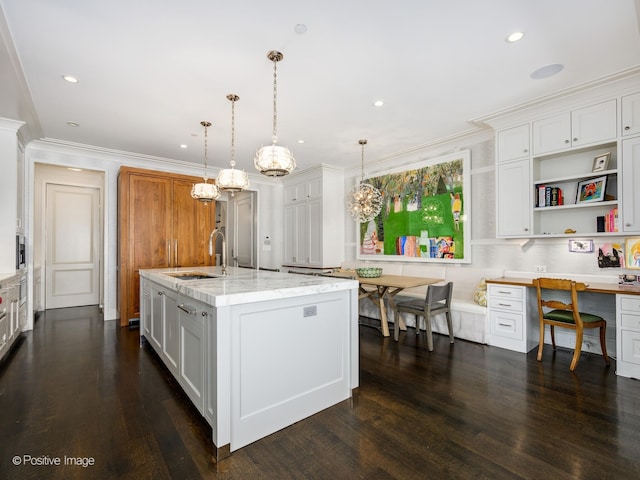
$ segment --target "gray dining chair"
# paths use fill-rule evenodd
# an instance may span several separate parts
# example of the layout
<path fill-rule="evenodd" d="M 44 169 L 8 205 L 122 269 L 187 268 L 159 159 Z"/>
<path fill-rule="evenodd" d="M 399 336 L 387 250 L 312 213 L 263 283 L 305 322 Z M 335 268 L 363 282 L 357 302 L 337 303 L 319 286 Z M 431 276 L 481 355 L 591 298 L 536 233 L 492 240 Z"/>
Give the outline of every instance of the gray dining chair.
<path fill-rule="evenodd" d="M 424 318 L 427 341 L 429 351 L 433 351 L 433 342 L 431 318 L 436 314 L 445 313 L 447 321 L 450 343 L 454 343 L 451 313 L 451 300 L 453 288 L 453 282 L 449 282 L 444 285 L 428 285 L 426 296 L 424 300 L 417 299 L 405 302 L 396 303 L 396 312 L 398 317 L 401 312 L 414 314 L 416 319 L 416 334 L 420 334 L 420 317 Z M 399 318 L 394 319 L 394 339 L 398 342 L 399 334 Z"/>

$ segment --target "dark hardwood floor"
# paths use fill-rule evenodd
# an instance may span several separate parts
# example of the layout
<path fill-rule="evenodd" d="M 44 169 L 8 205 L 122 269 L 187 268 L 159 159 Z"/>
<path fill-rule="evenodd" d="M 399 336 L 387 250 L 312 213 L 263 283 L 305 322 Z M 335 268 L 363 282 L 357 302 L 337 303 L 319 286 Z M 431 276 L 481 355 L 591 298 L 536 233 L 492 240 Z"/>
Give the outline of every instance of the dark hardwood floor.
<path fill-rule="evenodd" d="M 370 327 L 360 327 L 360 387 L 353 398 L 233 453 L 217 465 L 212 459 L 211 430 L 149 347 L 139 348 L 139 331 L 119 327 L 117 322 L 104 322 L 95 307 L 49 310 L 0 365 L 0 479 L 334 479 L 621 479 L 640 478 L 640 382 L 615 376 L 615 361 L 607 368 L 599 355 L 583 354 L 575 373 L 568 372 L 572 352 L 546 348 L 543 363 L 536 362 L 535 351 L 525 355 L 458 340 L 451 346 L 446 336 L 434 335 L 434 352 L 428 353 L 424 335 L 402 334 L 398 344 Z M 23 465 L 28 455 L 40 463 L 70 456 L 94 460 L 94 465 Z"/>

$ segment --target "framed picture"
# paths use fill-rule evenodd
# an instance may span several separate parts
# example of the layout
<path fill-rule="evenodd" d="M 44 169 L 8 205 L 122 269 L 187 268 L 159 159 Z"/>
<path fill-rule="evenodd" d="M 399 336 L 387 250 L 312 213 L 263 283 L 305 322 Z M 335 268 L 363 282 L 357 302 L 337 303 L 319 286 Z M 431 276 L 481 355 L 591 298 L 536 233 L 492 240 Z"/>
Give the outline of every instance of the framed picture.
<path fill-rule="evenodd" d="M 611 153 L 605 153 L 595 157 L 593 165 L 592 172 L 599 172 L 607 170 L 611 155 Z"/>
<path fill-rule="evenodd" d="M 578 183 L 577 191 L 576 204 L 601 201 L 604 199 L 606 186 L 607 176 L 603 176 L 601 177 L 585 180 Z"/>
<path fill-rule="evenodd" d="M 471 263 L 471 249 L 470 226 L 471 211 L 470 150 L 465 150 L 429 159 L 422 159 L 379 172 L 364 180 L 379 189 L 383 197 L 383 207 L 377 217 L 365 223 L 356 223 L 357 246 L 356 259 L 363 260 L 413 262 Z"/>
<path fill-rule="evenodd" d="M 640 269 L 640 237 L 633 237 L 631 238 L 625 238 L 625 245 L 626 267 L 630 269 Z"/>
<path fill-rule="evenodd" d="M 569 251 L 571 252 L 584 253 L 588 253 L 593 252 L 594 246 L 593 240 L 575 240 L 571 239 L 573 240 L 569 240 Z"/>

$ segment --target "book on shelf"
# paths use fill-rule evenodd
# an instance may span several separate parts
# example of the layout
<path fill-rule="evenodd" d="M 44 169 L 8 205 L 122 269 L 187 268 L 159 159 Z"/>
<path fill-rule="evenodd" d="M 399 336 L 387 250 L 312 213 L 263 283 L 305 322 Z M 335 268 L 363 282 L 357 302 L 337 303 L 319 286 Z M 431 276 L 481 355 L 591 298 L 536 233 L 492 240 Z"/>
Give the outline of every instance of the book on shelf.
<path fill-rule="evenodd" d="M 562 189 L 558 187 L 553 187 L 542 185 L 538 185 L 537 189 L 536 202 L 536 207 L 542 207 L 557 206 L 564 205 L 564 199 Z"/>
<path fill-rule="evenodd" d="M 604 218 L 604 223 L 605 231 L 610 233 L 614 232 L 618 232 L 618 208 L 614 207 L 608 211 Z"/>

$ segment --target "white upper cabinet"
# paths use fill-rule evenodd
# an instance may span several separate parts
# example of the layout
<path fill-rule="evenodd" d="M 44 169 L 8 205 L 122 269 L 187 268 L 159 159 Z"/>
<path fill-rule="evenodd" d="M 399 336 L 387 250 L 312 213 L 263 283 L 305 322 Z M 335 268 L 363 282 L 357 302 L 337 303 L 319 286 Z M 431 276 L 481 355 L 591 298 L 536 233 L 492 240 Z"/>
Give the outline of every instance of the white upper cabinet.
<path fill-rule="evenodd" d="M 630 136 L 640 133 L 640 93 L 635 94 L 622 97 L 622 136 Z"/>
<path fill-rule="evenodd" d="M 530 154 L 530 135 L 529 124 L 500 131 L 497 133 L 498 152 L 498 162 L 502 162 L 522 158 L 527 158 Z"/>
<path fill-rule="evenodd" d="M 531 193 L 530 162 L 528 158 L 499 164 L 497 168 L 497 191 L 496 195 L 497 233 L 497 237 L 531 237 L 531 218 L 532 214 Z"/>
<path fill-rule="evenodd" d="M 616 139 L 617 133 L 616 116 L 617 112 L 615 99 L 609 101 L 542 119 L 532 123 L 533 155 L 539 155 L 594 144 Z"/>

